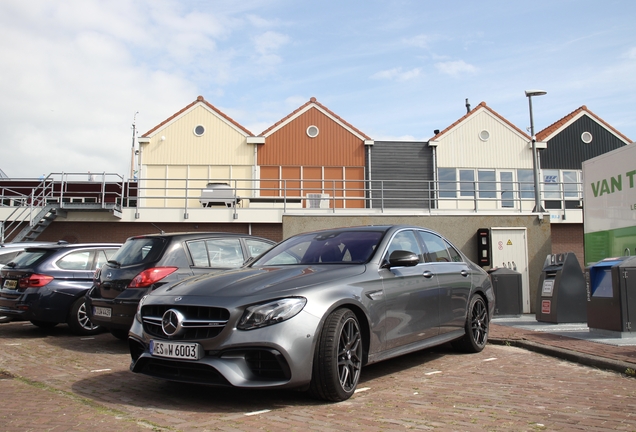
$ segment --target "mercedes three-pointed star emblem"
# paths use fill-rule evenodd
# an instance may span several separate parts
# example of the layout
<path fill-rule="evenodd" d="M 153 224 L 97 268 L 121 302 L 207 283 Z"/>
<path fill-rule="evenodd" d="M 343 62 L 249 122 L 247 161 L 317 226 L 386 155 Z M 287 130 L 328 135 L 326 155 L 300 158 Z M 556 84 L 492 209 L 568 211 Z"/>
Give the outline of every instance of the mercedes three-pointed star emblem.
<path fill-rule="evenodd" d="M 182 325 L 185 318 L 183 314 L 177 310 L 173 309 L 169 309 L 163 314 L 162 321 L 162 329 L 165 334 L 170 337 L 173 336 L 178 335 L 183 329 Z"/>

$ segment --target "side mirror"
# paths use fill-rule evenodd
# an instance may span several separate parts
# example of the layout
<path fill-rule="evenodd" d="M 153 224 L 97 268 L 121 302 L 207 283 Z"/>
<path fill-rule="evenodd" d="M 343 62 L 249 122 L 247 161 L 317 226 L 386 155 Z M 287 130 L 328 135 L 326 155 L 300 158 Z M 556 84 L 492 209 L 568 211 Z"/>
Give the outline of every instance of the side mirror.
<path fill-rule="evenodd" d="M 386 263 L 383 267 L 389 268 L 394 267 L 404 267 L 415 266 L 419 263 L 419 259 L 418 255 L 412 252 L 403 250 L 397 250 L 393 251 L 389 257 L 388 266 Z"/>

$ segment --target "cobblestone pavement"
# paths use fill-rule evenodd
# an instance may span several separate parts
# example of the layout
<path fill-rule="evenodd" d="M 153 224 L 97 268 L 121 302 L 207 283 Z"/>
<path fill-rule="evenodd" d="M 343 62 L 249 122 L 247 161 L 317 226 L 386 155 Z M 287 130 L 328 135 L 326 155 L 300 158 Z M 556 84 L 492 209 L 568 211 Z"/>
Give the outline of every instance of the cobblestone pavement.
<path fill-rule="evenodd" d="M 609 430 L 636 431 L 636 379 L 621 374 L 581 365 L 505 344 L 489 344 L 481 354 L 459 355 L 447 346 L 420 352 L 366 367 L 358 391 L 350 400 L 340 403 L 323 403 L 296 392 L 219 389 L 166 382 L 128 372 L 128 345 L 107 334 L 86 338 L 72 336 L 64 325 L 45 331 L 23 322 L 0 323 L 0 429 L 4 431 L 84 431 L 256 431 L 294 430 L 311 431 L 402 431 L 406 430 L 493 431 L 605 431 Z"/>

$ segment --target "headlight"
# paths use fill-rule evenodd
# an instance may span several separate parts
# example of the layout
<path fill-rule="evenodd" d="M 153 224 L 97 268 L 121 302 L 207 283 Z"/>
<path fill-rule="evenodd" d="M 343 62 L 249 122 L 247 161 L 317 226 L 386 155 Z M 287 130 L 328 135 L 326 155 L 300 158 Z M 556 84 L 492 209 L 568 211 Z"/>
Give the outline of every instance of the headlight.
<path fill-rule="evenodd" d="M 149 295 L 146 295 L 142 297 L 138 304 L 137 309 L 135 316 L 136 320 L 140 323 L 142 323 L 141 313 L 141 309 L 144 302 L 148 296 Z"/>
<path fill-rule="evenodd" d="M 263 304 L 253 305 L 247 308 L 240 320 L 237 328 L 241 330 L 249 330 L 264 327 L 284 321 L 291 318 L 299 313 L 304 307 L 307 301 L 305 298 L 299 297 L 288 298 L 280 299 Z"/>

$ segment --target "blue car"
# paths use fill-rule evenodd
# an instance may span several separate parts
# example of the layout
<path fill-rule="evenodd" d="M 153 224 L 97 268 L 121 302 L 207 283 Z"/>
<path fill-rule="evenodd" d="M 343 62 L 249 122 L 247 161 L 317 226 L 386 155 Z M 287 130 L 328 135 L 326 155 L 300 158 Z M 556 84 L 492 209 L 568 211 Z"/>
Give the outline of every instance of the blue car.
<path fill-rule="evenodd" d="M 84 296 L 92 285 L 95 271 L 110 259 L 121 245 L 112 243 L 96 244 L 92 243 L 72 244 L 61 242 L 57 244 L 28 247 L 0 270 L 0 316 L 6 316 L 13 320 L 27 320 L 39 327 L 52 327 L 60 323 L 67 323 L 73 333 L 79 335 L 89 335 L 99 333 L 102 329 L 92 323 L 86 311 Z"/>

